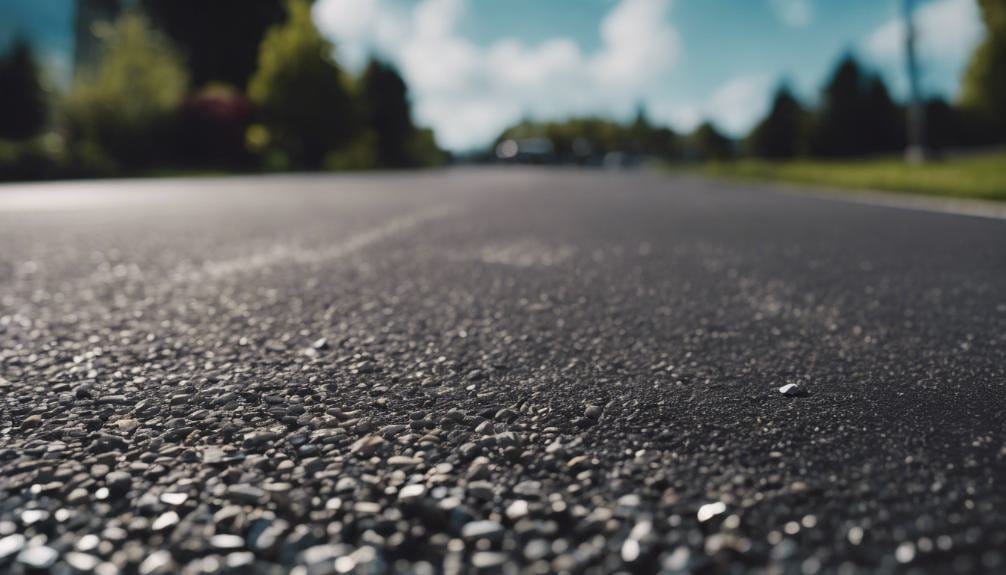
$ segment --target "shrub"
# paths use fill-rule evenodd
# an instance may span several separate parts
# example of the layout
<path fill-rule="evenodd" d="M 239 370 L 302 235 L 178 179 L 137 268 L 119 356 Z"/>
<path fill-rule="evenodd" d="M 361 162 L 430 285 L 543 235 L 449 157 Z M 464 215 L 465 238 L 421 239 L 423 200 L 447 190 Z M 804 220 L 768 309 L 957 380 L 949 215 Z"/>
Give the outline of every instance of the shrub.
<path fill-rule="evenodd" d="M 252 158 L 246 146 L 246 134 L 253 111 L 253 105 L 244 95 L 232 87 L 221 84 L 210 84 L 184 100 L 180 110 L 181 152 L 186 164 L 207 167 L 224 167 L 232 169 L 239 169 L 250 165 Z"/>
<path fill-rule="evenodd" d="M 377 133 L 367 130 L 343 148 L 327 153 L 324 163 L 324 169 L 335 171 L 358 170 L 368 170 L 378 168 L 380 161 Z"/>
<path fill-rule="evenodd" d="M 309 5 L 303 0 L 287 0 L 288 19 L 284 24 L 271 28 L 260 46 L 258 68 L 249 85 L 249 96 L 260 108 L 264 123 L 268 127 L 273 141 L 286 155 L 294 168 L 319 169 L 328 152 L 342 147 L 350 140 L 356 129 L 351 93 L 341 70 L 332 57 L 333 47 L 320 34 L 312 22 Z"/>
<path fill-rule="evenodd" d="M 188 77 L 181 59 L 168 40 L 151 29 L 144 18 L 136 14 L 126 14 L 104 32 L 102 56 L 95 69 L 83 72 L 67 97 L 65 109 L 71 137 L 74 143 L 86 142 L 98 147 L 123 169 L 130 171 L 164 163 L 173 156 L 173 117 L 186 92 Z"/>

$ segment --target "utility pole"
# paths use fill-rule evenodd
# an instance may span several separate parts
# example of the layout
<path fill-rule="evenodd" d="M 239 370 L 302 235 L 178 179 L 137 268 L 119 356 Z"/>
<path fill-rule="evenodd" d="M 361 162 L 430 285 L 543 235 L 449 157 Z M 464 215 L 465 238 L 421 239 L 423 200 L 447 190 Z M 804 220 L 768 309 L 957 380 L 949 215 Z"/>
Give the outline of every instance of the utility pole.
<path fill-rule="evenodd" d="M 917 33 L 913 19 L 913 11 L 915 0 L 903 0 L 903 14 L 905 30 L 905 52 L 907 72 L 909 83 L 909 97 L 907 125 L 907 147 L 905 151 L 906 161 L 913 164 L 919 164 L 925 161 L 927 155 L 925 145 L 925 111 L 921 100 L 918 62 L 916 52 L 916 41 Z"/>

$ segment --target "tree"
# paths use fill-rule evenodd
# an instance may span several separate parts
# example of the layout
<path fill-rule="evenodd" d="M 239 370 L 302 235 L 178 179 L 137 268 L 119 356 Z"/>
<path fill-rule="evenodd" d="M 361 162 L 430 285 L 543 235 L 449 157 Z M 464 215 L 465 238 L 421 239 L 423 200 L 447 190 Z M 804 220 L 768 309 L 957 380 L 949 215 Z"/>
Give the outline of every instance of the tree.
<path fill-rule="evenodd" d="M 320 34 L 311 20 L 309 4 L 303 0 L 287 0 L 288 20 L 268 32 L 260 47 L 258 68 L 249 84 L 249 96 L 260 106 L 264 121 L 275 141 L 293 166 L 310 169 L 320 168 L 327 153 L 346 144 L 356 131 L 357 127 L 351 94 L 341 70 L 332 57 L 333 47 Z"/>
<path fill-rule="evenodd" d="M 893 151 L 903 146 L 902 111 L 893 102 L 881 77 L 865 71 L 851 54 L 847 54 L 839 62 L 829 81 L 823 89 L 821 106 L 814 120 L 810 145 L 812 154 L 827 156 L 862 156 L 874 153 Z"/>
<path fill-rule="evenodd" d="M 174 115 L 187 90 L 188 76 L 181 57 L 169 41 L 151 28 L 145 18 L 135 13 L 128 13 L 120 18 L 105 35 L 97 69 L 79 76 L 66 101 L 66 112 L 72 140 L 97 146 L 124 167 L 130 169 L 165 163 L 169 158 Z"/>
<path fill-rule="evenodd" d="M 642 154 L 646 152 L 648 147 L 650 136 L 652 132 L 652 126 L 647 115 L 645 108 L 642 104 L 638 104 L 634 120 L 627 128 L 621 139 L 621 146 L 635 154 Z"/>
<path fill-rule="evenodd" d="M 0 138 L 20 140 L 29 138 L 38 134 L 44 128 L 47 117 L 47 104 L 37 65 L 30 46 L 22 40 L 18 40 L 12 45 L 7 54 L 0 58 L 0 131 Z"/>
<path fill-rule="evenodd" d="M 945 100 L 939 97 L 933 97 L 925 103 L 927 147 L 937 150 L 954 146 L 961 144 L 961 121 L 959 111 L 954 108 Z"/>
<path fill-rule="evenodd" d="M 990 127 L 990 141 L 1006 142 L 1006 0 L 979 0 L 983 20 L 986 27 L 986 36 L 973 54 L 963 76 L 960 103 L 965 110 L 975 117 L 976 122 Z"/>
<path fill-rule="evenodd" d="M 879 75 L 873 74 L 866 77 L 862 103 L 862 118 L 860 122 L 863 130 L 861 136 L 864 140 L 858 144 L 867 153 L 890 153 L 902 150 L 906 146 L 905 113 L 892 99 L 885 84 Z"/>
<path fill-rule="evenodd" d="M 228 83 L 243 89 L 256 69 L 258 49 L 268 28 L 284 21 L 285 12 L 282 0 L 142 0 L 141 5 L 155 26 L 167 34 L 183 53 L 189 65 L 193 82 L 197 87 L 212 82 Z"/>
<path fill-rule="evenodd" d="M 409 146 L 416 132 L 411 118 L 406 85 L 396 70 L 388 64 L 372 59 L 368 64 L 360 80 L 360 95 L 363 114 L 367 127 L 372 130 L 376 138 L 377 159 L 379 164 L 386 167 L 405 167 L 415 164 L 415 158 L 411 157 Z"/>
<path fill-rule="evenodd" d="M 778 87 L 774 97 L 772 106 L 767 116 L 753 129 L 746 143 L 748 151 L 751 155 L 769 159 L 786 159 L 794 157 L 801 152 L 805 112 L 799 101 L 795 98 L 785 83 Z"/>
<path fill-rule="evenodd" d="M 436 142 L 433 131 L 428 128 L 421 128 L 416 130 L 409 144 L 409 154 L 416 166 L 436 166 L 444 164 L 450 160 L 450 155 L 439 147 Z"/>
<path fill-rule="evenodd" d="M 711 121 L 705 121 L 691 134 L 691 147 L 697 159 L 705 161 L 723 161 L 732 159 L 734 152 L 733 141 L 721 133 Z"/>
<path fill-rule="evenodd" d="M 627 145 L 629 149 L 635 153 L 669 160 L 673 158 L 676 150 L 677 138 L 676 134 L 669 128 L 656 126 L 651 123 L 644 107 L 639 104 L 633 123 L 628 126 L 627 131 L 628 140 Z"/>
<path fill-rule="evenodd" d="M 847 54 L 840 61 L 823 91 L 821 107 L 817 115 L 812 143 L 812 151 L 819 155 L 847 156 L 863 154 L 861 130 L 861 91 L 863 83 L 863 73 L 858 63 L 851 54 Z"/>

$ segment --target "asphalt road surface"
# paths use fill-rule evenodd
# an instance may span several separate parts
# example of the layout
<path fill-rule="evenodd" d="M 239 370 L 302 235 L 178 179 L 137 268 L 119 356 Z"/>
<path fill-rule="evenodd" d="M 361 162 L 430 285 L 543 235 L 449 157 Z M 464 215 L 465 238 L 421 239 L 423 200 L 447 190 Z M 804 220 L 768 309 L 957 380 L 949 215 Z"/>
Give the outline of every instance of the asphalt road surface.
<path fill-rule="evenodd" d="M 1006 221 L 865 205 L 656 174 L 514 169 L 413 174 L 100 182 L 0 188 L 0 572 L 188 573 L 501 572 L 1004 572 L 1006 564 Z"/>

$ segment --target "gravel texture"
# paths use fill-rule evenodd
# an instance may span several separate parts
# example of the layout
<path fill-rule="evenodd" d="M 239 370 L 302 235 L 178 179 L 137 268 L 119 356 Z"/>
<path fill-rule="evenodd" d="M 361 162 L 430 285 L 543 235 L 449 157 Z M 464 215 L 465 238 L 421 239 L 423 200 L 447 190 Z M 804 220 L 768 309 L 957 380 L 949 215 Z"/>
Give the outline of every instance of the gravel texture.
<path fill-rule="evenodd" d="M 0 189 L 0 572 L 162 573 L 591 572 L 993 572 L 1006 570 L 1006 401 L 1006 222 L 850 204 L 659 175 L 514 169 L 359 177 L 297 177 L 65 184 Z"/>

